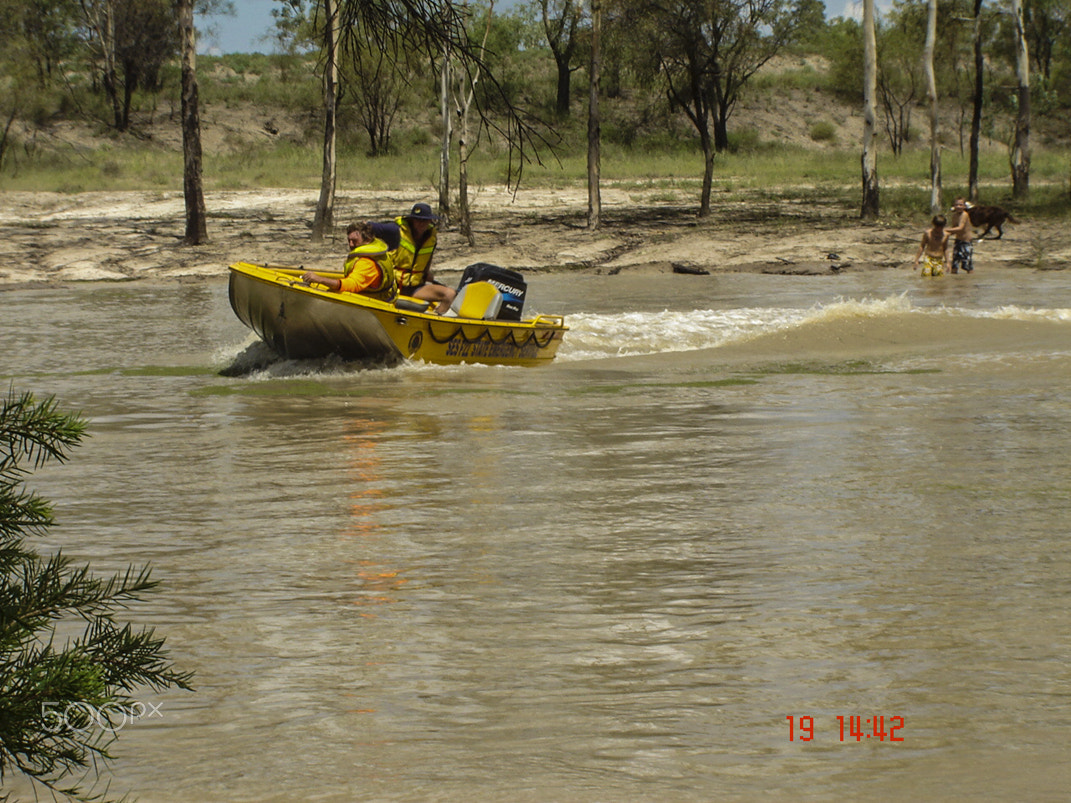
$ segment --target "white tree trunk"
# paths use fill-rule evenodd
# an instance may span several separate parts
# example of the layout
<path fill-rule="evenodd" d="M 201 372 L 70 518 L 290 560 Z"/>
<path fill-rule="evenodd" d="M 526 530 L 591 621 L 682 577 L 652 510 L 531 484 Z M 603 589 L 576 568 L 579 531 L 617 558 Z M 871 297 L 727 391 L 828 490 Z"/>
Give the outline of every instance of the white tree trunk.
<path fill-rule="evenodd" d="M 441 144 L 439 194 L 438 211 L 443 224 L 448 224 L 450 216 L 450 153 L 453 136 L 453 127 L 450 100 L 451 72 L 451 61 L 450 50 L 448 46 L 444 50 L 440 80 L 442 139 Z"/>
<path fill-rule="evenodd" d="M 939 137 L 939 119 L 938 100 L 934 67 L 934 54 L 937 24 L 937 0 L 929 0 L 926 38 L 924 50 L 924 66 L 927 84 L 927 94 L 929 102 L 929 111 L 931 158 L 930 163 L 931 192 L 930 207 L 932 216 L 938 214 L 942 208 L 941 165 L 941 155 Z"/>
<path fill-rule="evenodd" d="M 481 75 L 478 70 L 473 76 L 468 86 L 463 89 L 459 84 L 457 106 L 457 112 L 460 124 L 459 140 L 459 201 L 458 206 L 459 228 L 471 248 L 476 244 L 471 222 L 471 213 L 468 198 L 467 163 L 470 155 L 469 128 L 469 111 L 474 98 L 476 86 Z M 481 44 L 481 50 L 485 48 L 490 31 L 495 1 L 491 0 L 487 9 L 487 23 Z"/>
<path fill-rule="evenodd" d="M 879 187 L 876 163 L 875 145 L 877 76 L 877 61 L 874 0 L 863 0 L 864 74 L 864 129 L 863 133 L 862 168 L 863 199 L 861 218 L 872 220 L 877 219 L 879 212 Z"/>
<path fill-rule="evenodd" d="M 588 148 L 588 229 L 594 231 L 600 227 L 601 219 L 601 194 L 600 190 L 601 164 L 601 125 L 599 103 L 599 91 L 601 76 L 601 17 L 602 13 L 600 0 L 591 0 L 592 33 L 591 54 L 591 63 L 589 77 Z"/>
<path fill-rule="evenodd" d="M 1022 0 L 1012 0 L 1012 6 L 1017 44 L 1016 55 L 1016 73 L 1018 88 L 1018 110 L 1014 141 L 1010 157 L 1013 186 L 1013 197 L 1024 198 L 1029 194 L 1030 149 L 1029 143 L 1030 127 L 1030 106 L 1029 59 L 1023 21 L 1023 9 Z"/>
<path fill-rule="evenodd" d="M 981 14 L 983 0 L 974 0 L 972 33 L 974 58 L 974 86 L 972 94 L 972 114 L 969 147 L 968 199 L 972 202 L 978 202 L 979 196 L 978 186 L 979 156 L 984 83 L 984 57 L 981 33 Z"/>
<path fill-rule="evenodd" d="M 325 16 L 325 28 L 324 37 L 326 61 L 324 79 L 324 108 L 325 116 L 323 158 L 323 167 L 320 194 L 315 213 L 312 234 L 313 241 L 322 241 L 324 235 L 333 228 L 333 211 L 336 182 L 336 124 L 338 91 L 337 86 L 337 54 L 339 34 L 338 6 L 334 0 L 323 0 Z"/>

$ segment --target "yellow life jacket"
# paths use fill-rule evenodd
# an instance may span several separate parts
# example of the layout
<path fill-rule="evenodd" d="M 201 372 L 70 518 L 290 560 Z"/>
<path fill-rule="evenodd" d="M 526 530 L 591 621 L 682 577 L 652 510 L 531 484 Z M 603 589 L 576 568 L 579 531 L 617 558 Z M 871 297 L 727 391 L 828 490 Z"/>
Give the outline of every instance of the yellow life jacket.
<path fill-rule="evenodd" d="M 437 239 L 435 227 L 429 228 L 426 239 L 418 248 L 407 218 L 400 217 L 396 219 L 400 231 L 400 246 L 393 252 L 394 264 L 398 285 L 403 291 L 418 288 L 427 282 L 427 275 Z"/>
<path fill-rule="evenodd" d="M 370 242 L 358 246 L 351 251 L 347 257 L 344 269 L 344 276 L 349 276 L 360 259 L 368 259 L 376 264 L 380 277 L 378 283 L 361 290 L 361 294 L 387 301 L 392 301 L 398 294 L 398 286 L 392 259 L 385 242 L 377 238 Z"/>

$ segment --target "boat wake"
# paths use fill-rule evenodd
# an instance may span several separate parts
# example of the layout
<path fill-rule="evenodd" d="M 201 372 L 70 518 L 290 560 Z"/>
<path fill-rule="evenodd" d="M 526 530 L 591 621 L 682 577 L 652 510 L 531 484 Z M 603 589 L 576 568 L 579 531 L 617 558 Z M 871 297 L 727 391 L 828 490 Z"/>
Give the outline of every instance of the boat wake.
<path fill-rule="evenodd" d="M 1010 306 L 987 310 L 915 306 L 904 294 L 883 299 L 841 300 L 805 309 L 767 308 L 746 308 L 600 314 L 573 313 L 566 318 L 570 328 L 557 357 L 560 362 L 625 357 L 764 344 L 808 348 L 834 342 L 879 343 L 908 347 L 932 342 L 947 343 L 958 338 L 968 343 L 979 338 L 1007 336 L 1009 327 L 998 326 L 996 322 L 1015 322 L 1023 324 L 1056 324 L 1061 335 L 1066 338 L 1066 325 L 1071 323 L 1071 309 L 1032 309 Z"/>

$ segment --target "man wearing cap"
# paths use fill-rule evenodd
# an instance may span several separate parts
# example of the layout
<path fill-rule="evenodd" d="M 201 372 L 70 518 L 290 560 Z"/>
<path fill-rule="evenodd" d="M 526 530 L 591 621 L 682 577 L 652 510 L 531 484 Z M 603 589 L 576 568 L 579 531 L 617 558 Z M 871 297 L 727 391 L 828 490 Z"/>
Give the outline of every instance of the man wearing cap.
<path fill-rule="evenodd" d="M 376 237 L 382 239 L 391 250 L 400 293 L 405 295 L 437 303 L 436 312 L 443 314 L 448 310 L 456 294 L 453 289 L 434 281 L 430 267 L 437 240 L 435 223 L 439 220 L 427 203 L 415 203 L 410 212 L 392 222 L 371 224 Z"/>

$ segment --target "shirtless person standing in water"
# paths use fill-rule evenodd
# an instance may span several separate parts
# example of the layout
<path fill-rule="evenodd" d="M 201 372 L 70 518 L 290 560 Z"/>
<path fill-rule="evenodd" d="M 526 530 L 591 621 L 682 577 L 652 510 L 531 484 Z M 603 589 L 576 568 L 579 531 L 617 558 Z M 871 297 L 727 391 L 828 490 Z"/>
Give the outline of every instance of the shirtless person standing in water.
<path fill-rule="evenodd" d="M 949 235 L 945 228 L 946 220 L 943 215 L 937 215 L 932 218 L 932 227 L 924 232 L 914 263 L 914 267 L 919 267 L 920 258 L 923 262 L 921 276 L 943 276 L 945 266 L 948 264 L 948 255 L 947 244 Z"/>
<path fill-rule="evenodd" d="M 958 273 L 961 266 L 966 273 L 971 273 L 973 269 L 973 245 L 972 240 L 973 230 L 965 198 L 960 197 L 955 200 L 952 210 L 952 218 L 951 225 L 947 230 L 947 234 L 954 238 L 951 266 L 951 273 Z"/>

